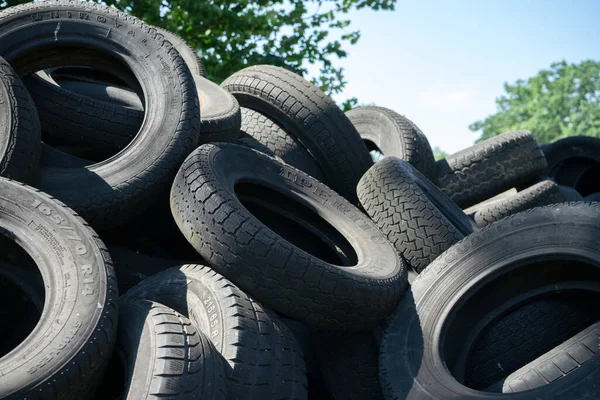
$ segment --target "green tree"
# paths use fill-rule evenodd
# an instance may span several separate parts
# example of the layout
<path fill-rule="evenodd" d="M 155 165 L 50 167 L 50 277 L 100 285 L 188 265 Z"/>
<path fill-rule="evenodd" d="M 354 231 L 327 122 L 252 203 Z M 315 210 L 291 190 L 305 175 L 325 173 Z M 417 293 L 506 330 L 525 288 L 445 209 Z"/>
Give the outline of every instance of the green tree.
<path fill-rule="evenodd" d="M 540 143 L 548 143 L 565 136 L 583 135 L 600 137 L 600 62 L 588 60 L 577 64 L 569 64 L 564 61 L 552 64 L 550 69 L 540 71 L 537 75 L 526 80 L 517 80 L 514 85 L 504 84 L 505 94 L 496 99 L 497 113 L 470 125 L 470 130 L 483 132 L 480 141 L 511 130 L 522 129 L 531 131 Z"/>
<path fill-rule="evenodd" d="M 233 73 L 247 66 L 259 64 L 270 64 L 280 66 L 305 75 L 307 65 L 317 65 L 320 74 L 311 80 L 329 95 L 340 93 L 345 85 L 343 68 L 335 65 L 334 60 L 347 57 L 346 46 L 356 44 L 360 37 L 360 32 L 351 29 L 351 21 L 347 18 L 350 11 L 363 9 L 382 10 L 394 10 L 396 0 L 244 0 L 232 1 L 206 0 L 94 0 L 110 5 L 127 12 L 153 25 L 167 29 L 179 35 L 198 51 L 206 67 L 210 79 L 220 82 Z M 0 0 L 0 8 L 27 2 L 27 0 Z M 346 102 L 349 108 L 352 104 L 352 99 Z"/>

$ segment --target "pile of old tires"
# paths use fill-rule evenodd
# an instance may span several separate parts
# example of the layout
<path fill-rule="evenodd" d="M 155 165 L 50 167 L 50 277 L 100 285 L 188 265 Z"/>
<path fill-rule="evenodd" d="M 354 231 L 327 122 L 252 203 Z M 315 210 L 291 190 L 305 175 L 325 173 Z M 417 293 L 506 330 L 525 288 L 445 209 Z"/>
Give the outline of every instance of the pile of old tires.
<path fill-rule="evenodd" d="M 279 67 L 255 66 L 238 71 L 219 86 L 206 79 L 201 59 L 182 39 L 102 4 L 62 0 L 19 5 L 0 12 L 0 291 L 0 399 L 479 399 L 500 397 L 584 399 L 600 397 L 600 322 L 600 203 L 600 144 L 596 138 L 568 137 L 542 149 L 528 131 L 511 131 L 436 162 L 427 139 L 414 123 L 389 109 L 365 106 L 344 114 L 326 94 L 304 79 Z"/>

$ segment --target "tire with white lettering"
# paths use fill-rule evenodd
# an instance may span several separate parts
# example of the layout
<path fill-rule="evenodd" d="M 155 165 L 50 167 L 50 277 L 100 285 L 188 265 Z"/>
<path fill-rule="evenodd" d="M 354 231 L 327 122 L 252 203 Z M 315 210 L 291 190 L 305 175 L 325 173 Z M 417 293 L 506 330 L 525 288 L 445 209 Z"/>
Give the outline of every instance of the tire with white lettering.
<path fill-rule="evenodd" d="M 183 160 L 198 144 L 200 129 L 200 116 L 198 96 L 192 75 L 176 49 L 158 32 L 138 19 L 110 7 L 94 3 L 59 0 L 50 2 L 34 2 L 11 7 L 0 12 L 0 53 L 12 66 L 19 75 L 27 75 L 48 67 L 97 63 L 121 63 L 131 70 L 138 79 L 146 98 L 145 111 L 150 118 L 145 119 L 139 132 L 127 147 L 109 159 L 87 167 L 66 169 L 42 168 L 38 172 L 36 186 L 69 205 L 98 230 L 119 225 L 132 216 L 141 214 L 155 203 L 159 195 L 167 189 Z"/>
<path fill-rule="evenodd" d="M 140 298 L 161 303 L 188 317 L 197 329 L 204 333 L 212 342 L 225 361 L 227 394 L 227 399 L 284 399 L 297 400 L 306 399 L 306 372 L 302 352 L 292 334 L 278 318 L 264 308 L 226 279 L 207 266 L 199 265 L 184 265 L 163 271 L 145 280 L 131 290 L 123 297 L 122 301 Z"/>
<path fill-rule="evenodd" d="M 331 189 L 308 175 L 263 153 L 234 144 L 217 143 L 200 146 L 184 163 L 175 179 L 171 194 L 171 208 L 176 222 L 186 238 L 211 266 L 264 304 L 285 315 L 326 329 L 360 331 L 369 329 L 390 314 L 407 287 L 406 267 L 392 246 L 368 217 Z"/>
<path fill-rule="evenodd" d="M 35 105 L 22 81 L 7 61 L 0 56 L 0 175 L 9 178 L 28 183 L 34 178 L 38 169 L 41 149 L 40 144 L 41 134 L 39 117 Z"/>
<path fill-rule="evenodd" d="M 35 330 L 17 347 L 0 359 L 0 399 L 38 399 L 57 398 L 74 399 L 85 398 L 94 392 L 110 357 L 115 339 L 117 324 L 117 285 L 108 252 L 96 234 L 71 210 L 51 197 L 32 188 L 7 179 L 0 179 L 0 230 L 24 249 L 35 262 L 43 277 L 46 291 L 44 308 Z"/>

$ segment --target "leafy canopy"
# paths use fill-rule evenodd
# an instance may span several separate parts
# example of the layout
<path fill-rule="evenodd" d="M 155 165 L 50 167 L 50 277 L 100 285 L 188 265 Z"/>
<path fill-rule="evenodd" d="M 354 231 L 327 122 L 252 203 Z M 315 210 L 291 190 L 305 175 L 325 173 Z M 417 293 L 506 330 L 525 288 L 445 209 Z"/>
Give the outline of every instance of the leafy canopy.
<path fill-rule="evenodd" d="M 497 113 L 470 125 L 470 130 L 483 132 L 480 141 L 511 130 L 522 129 L 531 131 L 540 143 L 548 143 L 566 136 L 583 135 L 600 137 L 600 62 L 588 60 L 577 64 L 569 64 L 564 61 L 552 64 L 550 70 L 542 70 L 535 76 L 526 80 L 518 80 L 512 85 L 504 84 L 506 94 L 496 99 Z"/>
<path fill-rule="evenodd" d="M 131 14 L 150 24 L 170 30 L 185 39 L 191 46 L 199 51 L 210 79 L 220 82 L 235 72 L 250 65 L 263 64 L 277 65 L 305 75 L 307 64 L 317 65 L 320 74 L 312 81 L 328 94 L 339 94 L 345 85 L 343 69 L 334 65 L 333 59 L 347 57 L 345 46 L 357 43 L 361 32 L 350 29 L 351 21 L 347 18 L 350 11 L 363 9 L 384 10 L 394 10 L 396 0 L 244 0 L 232 1 L 206 0 L 94 0 L 115 7 Z M 0 8 L 27 2 L 26 0 L 0 0 Z M 352 105 L 352 100 L 345 105 Z"/>

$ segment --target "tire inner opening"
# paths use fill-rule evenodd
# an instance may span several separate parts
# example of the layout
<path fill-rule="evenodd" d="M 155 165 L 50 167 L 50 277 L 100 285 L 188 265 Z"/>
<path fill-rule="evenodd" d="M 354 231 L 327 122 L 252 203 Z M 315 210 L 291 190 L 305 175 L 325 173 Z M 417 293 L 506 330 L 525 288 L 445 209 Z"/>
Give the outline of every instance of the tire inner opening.
<path fill-rule="evenodd" d="M 0 233 L 0 350 L 0 358 L 8 354 L 27 338 L 39 321 L 44 307 L 45 293 L 42 276 L 34 261 L 25 250 L 16 243 Z"/>
<path fill-rule="evenodd" d="M 234 190 L 242 205 L 264 224 L 284 239 L 315 257 L 328 263 L 340 266 L 355 266 L 358 262 L 358 257 L 353 247 L 339 231 L 314 211 L 291 198 L 265 186 L 259 184 L 247 182 L 240 182 L 235 185 Z"/>
<path fill-rule="evenodd" d="M 600 191 L 600 185 L 599 181 L 600 177 L 600 164 L 595 163 L 587 169 L 580 177 L 577 181 L 575 189 L 584 197 Z"/>
<path fill-rule="evenodd" d="M 374 162 L 375 162 L 379 161 L 385 157 L 383 153 L 377 145 L 373 142 L 369 140 L 365 139 L 364 138 L 364 142 L 370 154 L 373 161 Z"/>
<path fill-rule="evenodd" d="M 470 388 L 482 391 L 496 391 L 489 386 L 496 385 L 512 373 L 540 357 L 600 320 L 600 309 L 596 306 L 600 300 L 600 291 L 579 289 L 555 291 L 529 298 L 523 294 L 545 286 L 572 281 L 599 282 L 600 274 L 597 268 L 581 262 L 571 261 L 546 261 L 520 267 L 479 287 L 473 295 L 456 306 L 443 330 L 440 352 L 449 370 L 458 381 Z M 507 309 L 506 303 L 518 296 L 523 296 L 523 300 Z M 489 315 L 497 316 L 483 326 L 476 326 Z"/>
<path fill-rule="evenodd" d="M 86 66 L 75 65 L 67 67 L 49 68 L 50 74 L 63 89 L 87 97 L 121 106 L 126 106 L 127 101 L 116 96 L 108 86 L 118 86 L 122 88 L 132 90 L 130 104 L 138 100 L 144 110 L 144 98 L 142 88 L 136 77 L 124 63 L 117 58 L 105 55 L 105 64 L 111 66 L 115 73 Z M 109 151 L 105 148 L 100 148 L 92 143 L 87 143 L 79 137 L 70 137 L 53 135 L 52 130 L 61 128 L 45 126 L 42 119 L 42 141 L 63 153 L 89 161 L 91 165 L 105 160 L 115 155 L 120 151 Z M 123 76 L 117 76 L 117 71 L 123 71 Z M 141 129 L 141 122 L 137 129 Z M 77 51 L 75 48 L 68 51 Z M 51 164 L 46 166 L 53 167 Z"/>

